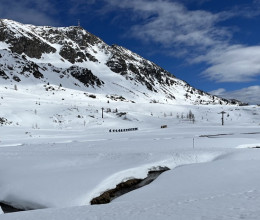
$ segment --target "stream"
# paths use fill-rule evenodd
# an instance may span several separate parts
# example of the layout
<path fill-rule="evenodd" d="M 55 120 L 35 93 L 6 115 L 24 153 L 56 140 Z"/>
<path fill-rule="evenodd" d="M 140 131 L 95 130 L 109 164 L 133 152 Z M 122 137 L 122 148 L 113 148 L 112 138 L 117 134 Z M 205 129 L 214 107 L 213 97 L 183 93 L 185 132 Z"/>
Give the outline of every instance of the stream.
<path fill-rule="evenodd" d="M 166 171 L 171 170 L 167 167 L 158 167 L 158 169 L 149 171 L 146 178 L 142 179 L 135 179 L 137 178 L 127 180 L 126 182 L 118 183 L 120 184 L 116 185 L 116 188 L 108 190 L 103 193 L 99 196 L 95 198 L 92 199 L 90 203 L 93 205 L 106 204 L 119 197 L 127 193 L 147 185 L 154 181 L 159 175 Z"/>
<path fill-rule="evenodd" d="M 171 170 L 167 167 L 163 167 L 159 166 L 156 170 L 150 170 L 148 173 L 146 178 L 142 179 L 135 179 L 137 178 L 130 179 L 124 182 L 122 182 L 116 185 L 116 188 L 108 190 L 103 193 L 99 196 L 91 200 L 90 204 L 93 205 L 106 204 L 119 197 L 127 193 L 140 188 L 149 184 L 155 180 L 159 175 L 166 171 Z M 19 212 L 24 211 L 35 210 L 29 208 L 25 210 L 26 209 L 20 209 L 13 206 L 6 201 L 0 201 L 0 206 L 5 214 L 8 213 Z"/>

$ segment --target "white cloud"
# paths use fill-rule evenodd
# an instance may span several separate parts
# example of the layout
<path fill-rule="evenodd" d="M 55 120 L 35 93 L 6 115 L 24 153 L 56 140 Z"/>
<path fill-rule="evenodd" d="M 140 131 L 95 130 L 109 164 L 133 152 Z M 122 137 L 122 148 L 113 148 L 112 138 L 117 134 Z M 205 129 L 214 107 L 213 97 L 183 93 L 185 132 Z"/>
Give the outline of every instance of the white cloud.
<path fill-rule="evenodd" d="M 218 96 L 221 96 L 226 93 L 226 89 L 222 88 L 218 88 L 220 89 L 214 90 L 208 93 Z"/>
<path fill-rule="evenodd" d="M 260 46 L 251 46 L 236 45 L 232 46 L 228 46 L 219 50 L 211 50 L 207 55 L 198 57 L 193 62 L 200 62 L 204 61 L 211 66 L 204 71 L 203 75 L 215 81 L 220 82 L 241 82 L 252 81 L 256 76 L 260 75 Z"/>
<path fill-rule="evenodd" d="M 222 88 L 210 92 L 211 94 L 226 98 L 231 99 L 236 99 L 245 103 L 254 104 L 260 104 L 260 95 L 259 97 L 260 91 L 260 86 L 259 86 L 255 85 L 257 86 L 252 86 L 238 90 L 230 91 L 226 91 L 226 90 Z"/>

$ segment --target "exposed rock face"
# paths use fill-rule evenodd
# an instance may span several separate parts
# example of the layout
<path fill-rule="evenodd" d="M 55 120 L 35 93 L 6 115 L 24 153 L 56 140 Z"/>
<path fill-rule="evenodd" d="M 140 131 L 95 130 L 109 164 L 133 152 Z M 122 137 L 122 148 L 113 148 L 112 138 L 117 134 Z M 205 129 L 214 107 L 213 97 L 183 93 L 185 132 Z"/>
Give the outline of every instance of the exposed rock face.
<path fill-rule="evenodd" d="M 77 56 L 77 52 L 71 47 L 67 45 L 66 45 L 62 47 L 59 54 L 64 58 L 68 60 L 70 62 L 74 64 L 76 60 Z"/>
<path fill-rule="evenodd" d="M 29 26 L 30 30 L 25 33 L 21 26 L 18 28 L 16 27 L 13 29 L 9 27 L 18 24 L 12 21 L 9 21 L 7 26 L 5 20 L 0 20 L 0 41 L 3 41 L 11 45 L 10 47 L 11 51 L 20 54 L 25 54 L 30 57 L 39 59 L 45 53 L 55 53 L 56 49 L 50 44 L 59 44 L 63 45 L 59 53 L 64 58 L 74 64 L 76 62 L 84 62 L 88 59 L 94 61 L 98 61 L 91 54 L 82 52 L 87 48 L 94 45 L 102 42 L 99 38 L 87 32 L 83 29 L 79 27 L 59 28 L 49 27 L 45 27 L 43 32 L 40 27 L 33 26 Z"/>
<path fill-rule="evenodd" d="M 66 78 L 72 78 L 77 80 L 87 87 L 89 86 L 96 87 L 100 87 L 105 83 L 102 81 L 89 70 L 87 68 L 83 68 L 78 66 L 72 66 L 68 68 L 57 68 L 50 64 L 37 64 L 28 60 L 23 56 L 13 53 L 9 51 L 4 50 L 0 51 L 0 55 L 4 61 L 10 61 L 3 64 L 0 63 L 0 77 L 6 80 L 11 78 L 15 81 L 18 82 L 22 81 L 22 78 L 28 78 L 33 77 L 33 78 L 41 80 L 47 84 L 48 80 L 44 75 L 46 73 L 51 72 L 55 75 L 59 76 L 60 80 L 66 76 Z"/>
<path fill-rule="evenodd" d="M 53 44 L 59 44 L 63 45 L 59 53 L 63 58 L 67 60 L 73 64 L 76 62 L 80 62 L 81 63 L 89 60 L 93 62 L 97 62 L 98 60 L 88 52 L 88 49 L 95 45 L 103 42 L 97 37 L 91 34 L 80 27 L 57 28 L 49 27 L 45 27 L 44 32 L 40 31 L 40 36 L 44 39 L 48 41 Z M 40 27 L 35 27 L 34 30 L 39 32 Z"/>
<path fill-rule="evenodd" d="M 9 43 L 13 45 L 10 49 L 13 51 L 11 52 L 15 52 L 19 54 L 25 53 L 27 55 L 32 58 L 41 58 L 42 54 L 45 53 L 52 53 L 56 52 L 56 49 L 47 44 L 40 41 L 39 39 L 35 38 L 29 39 L 22 37 L 23 38 L 15 39 L 16 38 L 10 39 L 10 37 L 7 41 L 7 43 Z"/>
<path fill-rule="evenodd" d="M 29 61 L 24 57 L 14 53 L 12 53 L 9 51 L 0 51 L 0 54 L 3 60 L 10 61 L 3 64 L 0 64 L 0 77 L 4 78 L 5 79 L 9 79 L 11 75 L 12 77 L 15 81 L 19 82 L 21 81 L 19 77 L 17 76 L 18 74 L 22 75 L 26 77 L 33 76 L 38 79 L 40 78 L 44 78 L 44 75 L 39 71 L 43 71 L 42 67 L 33 62 Z M 14 73 L 17 74 L 13 76 Z"/>
<path fill-rule="evenodd" d="M 76 66 L 72 66 L 65 71 L 69 73 L 81 82 L 88 87 L 89 85 L 96 86 L 100 87 L 100 86 L 104 84 L 104 82 L 100 80 L 89 70 L 85 68 L 81 68 Z"/>
<path fill-rule="evenodd" d="M 6 25 L 1 20 L 0 27 L 0 41 L 3 41 L 11 45 L 10 47 L 11 51 L 19 54 L 23 54 L 23 53 L 32 58 L 41 58 L 42 54 L 45 53 L 52 53 L 56 52 L 56 49 L 49 45 L 48 43 L 44 42 L 38 37 L 32 33 L 27 33 L 26 36 L 23 36 L 23 33 L 18 34 L 16 29 L 15 30 L 9 29 L 11 28 L 6 28 Z"/>
<path fill-rule="evenodd" d="M 0 77 L 2 77 L 4 79 L 9 79 L 9 75 L 8 77 L 5 72 L 2 70 L 0 70 Z"/>
<path fill-rule="evenodd" d="M 113 72 L 118 73 L 127 77 L 130 75 L 137 81 L 140 82 L 147 87 L 150 91 L 157 92 L 157 90 L 153 87 L 155 86 L 154 82 L 156 81 L 163 85 L 171 86 L 174 85 L 175 79 L 174 81 L 174 76 L 157 65 L 141 57 L 122 47 L 113 44 L 110 48 L 111 54 L 112 54 L 106 64 Z"/>
<path fill-rule="evenodd" d="M 115 56 L 114 54 L 108 62 L 107 61 L 107 66 L 110 67 L 111 70 L 116 73 L 120 73 L 122 75 L 126 75 L 127 73 L 127 66 L 125 60 L 123 60 L 123 59 L 119 57 L 115 58 Z"/>
<path fill-rule="evenodd" d="M 71 40 L 76 42 L 78 45 L 82 47 L 83 46 L 87 47 L 91 45 L 94 46 L 95 44 L 102 43 L 102 42 L 99 38 L 92 34 L 91 34 L 80 27 L 71 27 L 67 29 L 66 36 L 71 39 Z"/>

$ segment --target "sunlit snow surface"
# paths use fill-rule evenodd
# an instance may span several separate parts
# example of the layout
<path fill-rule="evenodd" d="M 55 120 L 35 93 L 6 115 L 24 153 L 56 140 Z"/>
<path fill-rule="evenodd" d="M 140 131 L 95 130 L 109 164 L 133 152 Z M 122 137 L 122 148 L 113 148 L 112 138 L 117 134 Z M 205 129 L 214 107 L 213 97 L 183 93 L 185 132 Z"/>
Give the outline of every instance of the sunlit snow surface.
<path fill-rule="evenodd" d="M 9 139 L 1 142 L 0 156 L 1 170 L 1 200 L 8 201 L 17 206 L 40 208 L 48 207 L 57 209 L 47 209 L 22 213 L 2 215 L 0 219 L 162 219 L 169 219 L 173 218 L 182 219 L 239 219 L 243 217 L 247 219 L 258 219 L 259 214 L 260 179 L 259 174 L 260 156 L 259 149 L 237 149 L 236 147 L 242 144 L 248 144 L 259 143 L 260 135 L 240 134 L 246 132 L 253 132 L 259 128 L 253 127 L 242 128 L 238 127 L 219 127 L 188 125 L 175 125 L 170 123 L 170 128 L 163 130 L 153 128 L 130 133 L 117 133 L 113 134 L 88 130 L 65 130 L 55 131 L 41 130 L 31 131 L 35 138 L 23 138 L 19 130 L 12 129 L 16 135 L 5 129 Z M 173 169 L 163 174 L 154 182 L 150 185 L 125 195 L 115 200 L 110 205 L 88 206 L 90 199 L 107 189 L 112 188 L 118 183 L 132 177 L 144 177 L 149 168 L 160 166 L 168 166 Z M 199 137 L 198 134 L 217 134 L 218 130 L 224 133 L 230 132 L 235 135 L 211 138 Z M 193 149 L 193 137 L 195 137 L 195 143 Z M 3 143 L 9 141 L 9 146 Z"/>
<path fill-rule="evenodd" d="M 7 81 L 0 77 L 0 201 L 24 209 L 39 209 L 34 211 L 4 214 L 0 208 L 0 219 L 35 220 L 51 219 L 55 220 L 118 219 L 138 219 L 142 220 L 165 219 L 187 220 L 208 219 L 259 219 L 260 213 L 260 148 L 260 111 L 258 106 L 241 107 L 237 106 L 221 106 L 219 98 L 211 96 L 195 91 L 184 98 L 190 87 L 184 82 L 175 78 L 176 85 L 169 87 L 161 86 L 156 79 L 154 87 L 159 93 L 151 92 L 141 83 L 131 80 L 111 71 L 106 64 L 111 55 L 106 44 L 100 41 L 85 50 L 99 61 L 76 63 L 76 65 L 89 69 L 105 83 L 100 88 L 91 86 L 87 87 L 69 75 L 62 77 L 56 72 L 72 65 L 69 61 L 62 59 L 59 52 L 62 45 L 43 39 L 42 35 L 48 27 L 36 27 L 5 20 L 14 37 L 24 36 L 29 38 L 34 37 L 56 49 L 56 53 L 42 54 L 40 59 L 27 57 L 27 61 L 19 55 L 10 52 L 8 43 L 0 43 L 1 56 L 0 63 L 9 77 Z M 164 173 L 149 185 L 118 198 L 106 205 L 90 206 L 90 200 L 121 182 L 133 178 L 144 178 L 149 170 L 154 169 L 160 166 L 166 166 L 172 169 Z M 40 65 L 44 78 L 40 80 L 27 72 L 20 74 L 22 66 L 28 64 L 28 59 Z M 121 47 L 116 48 L 135 59 L 134 66 L 142 65 L 143 59 L 137 55 Z M 130 132 L 108 132 L 116 129 L 139 128 Z M 190 110 L 195 116 L 194 123 L 186 118 Z M 221 111 L 225 111 L 225 126 L 221 126 Z M 174 98 L 166 100 L 165 90 L 174 94 Z M 110 99 L 111 95 L 125 97 L 121 100 Z M 18 83 L 12 79 L 16 74 L 22 80 Z M 196 103 L 214 103 L 217 105 L 191 105 Z M 65 38 L 76 48 L 75 42 Z M 161 125 L 167 125 L 166 129 L 161 129 Z M 64 31 L 68 28 L 56 28 Z M 101 115 L 104 107 L 104 119 Z"/>
<path fill-rule="evenodd" d="M 55 95 L 41 92 L 41 85 L 31 87 L 19 86 L 17 91 L 11 88 L 1 88 L 1 116 L 7 118 L 13 124 L 0 126 L 0 199 L 19 208 L 47 208 L 41 210 L 7 214 L 2 214 L 0 219 L 140 219 L 260 219 L 260 177 L 259 173 L 260 163 L 260 149 L 254 148 L 260 145 L 259 107 L 255 106 L 244 107 L 232 106 L 212 106 L 176 105 L 120 102 L 110 100 L 109 104 L 105 97 L 97 94 L 96 100 L 86 97 L 82 92 L 74 90 L 56 91 Z M 114 188 L 118 183 L 133 178 L 144 178 L 149 170 L 160 166 L 167 166 L 173 170 L 164 173 L 149 185 L 118 198 L 108 205 L 90 206 L 89 201 L 108 189 Z M 127 112 L 127 118 L 119 117 L 116 113 L 104 112 L 104 119 L 101 118 L 101 107 L 116 109 L 120 112 Z M 181 117 L 182 112 L 185 117 L 190 109 L 195 115 L 195 124 Z M 114 133 L 108 130 L 129 128 L 138 127 L 138 131 Z M 229 114 L 225 116 L 225 126 L 221 126 L 221 117 L 218 113 L 224 110 Z M 165 130 L 159 127 L 165 124 L 169 125 Z"/>

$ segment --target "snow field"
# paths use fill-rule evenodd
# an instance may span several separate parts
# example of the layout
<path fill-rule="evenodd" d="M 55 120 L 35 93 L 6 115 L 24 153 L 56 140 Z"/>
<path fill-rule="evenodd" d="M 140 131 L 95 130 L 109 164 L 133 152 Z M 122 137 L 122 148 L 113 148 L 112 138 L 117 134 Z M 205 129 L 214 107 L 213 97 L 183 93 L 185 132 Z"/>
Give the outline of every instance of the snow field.
<path fill-rule="evenodd" d="M 228 217 L 246 216 L 254 220 L 260 210 L 253 204 L 258 202 L 259 180 L 256 174 L 259 163 L 259 149 L 248 149 L 260 144 L 258 107 L 252 107 L 180 106 L 156 104 L 119 102 L 110 101 L 109 105 L 101 95 L 94 100 L 79 92 L 70 97 L 68 88 L 61 97 L 58 92 L 51 100 L 37 89 L 33 97 L 29 96 L 30 86 L 25 89 L 21 87 L 18 94 L 27 99 L 27 106 L 23 105 L 18 96 L 15 100 L 16 91 L 3 89 L 4 101 L 1 101 L 2 112 L 6 118 L 19 121 L 19 125 L 14 124 L 0 128 L 0 200 L 21 208 L 52 208 L 13 214 L 1 215 L 0 219 L 47 219 L 85 219 L 86 215 L 91 219 L 173 219 L 171 218 L 194 219 L 214 219 L 216 215 L 221 219 L 229 219 Z M 121 182 L 133 178 L 144 178 L 149 170 L 159 166 L 167 166 L 173 170 L 163 174 L 151 184 L 114 200 L 110 205 L 89 206 L 90 200 Z M 128 121 L 111 113 L 104 113 L 104 119 L 101 118 L 100 109 L 105 103 L 114 110 L 115 106 L 121 112 L 127 111 Z M 224 108 L 233 120 L 227 120 L 225 126 L 220 126 L 220 111 Z M 177 114 L 186 115 L 190 109 L 195 114 L 196 120 L 194 124 L 186 119 L 177 118 Z M 109 129 L 127 128 L 138 127 L 138 132 L 109 133 Z M 53 121 L 53 117 L 58 113 L 64 121 L 57 126 Z M 167 124 L 169 128 L 159 129 L 162 124 Z M 10 114 L 10 106 L 15 106 Z M 38 128 L 32 127 L 37 122 Z M 88 121 L 84 127 L 83 120 Z M 84 118 L 77 118 L 78 114 Z M 234 119 L 239 116 L 239 121 Z"/>
<path fill-rule="evenodd" d="M 124 137 L 118 137 L 114 140 L 89 138 L 91 140 L 64 141 L 61 143 L 46 143 L 42 144 L 38 143 L 25 144 L 18 146 L 6 146 L 1 149 L 1 170 L 8 170 L 8 173 L 3 172 L 3 181 L 9 184 L 1 188 L 1 200 L 12 202 L 15 206 L 19 206 L 18 201 L 26 208 L 36 204 L 31 208 L 50 207 L 63 207 L 89 204 L 91 199 L 106 190 L 115 187 L 118 183 L 131 178 L 144 178 L 149 170 L 158 166 L 167 166 L 171 168 L 188 163 L 203 162 L 215 157 L 215 155 L 207 154 L 196 155 L 192 152 L 180 153 L 171 152 L 171 139 L 165 139 L 160 142 L 165 144 L 165 149 L 158 148 L 157 143 L 145 136 L 138 139 L 131 139 Z M 137 142 L 143 143 L 144 147 L 134 146 Z M 39 140 L 45 142 L 44 138 Z M 147 153 L 145 148 L 149 148 Z M 9 166 L 11 162 L 14 166 Z"/>
<path fill-rule="evenodd" d="M 205 150 L 184 151 L 183 147 L 175 149 L 175 162 L 171 164 L 176 165 L 188 158 L 190 163 L 195 154 L 192 156 L 191 151 L 202 157 L 192 164 L 182 166 L 178 166 L 174 169 L 164 173 L 151 184 L 130 193 L 126 194 L 109 204 L 105 205 L 88 206 L 53 209 L 47 209 L 3 215 L 1 219 L 71 219 L 141 219 L 173 219 L 171 218 L 183 219 L 258 219 L 260 211 L 258 207 L 260 191 L 259 184 L 259 173 L 260 154 L 258 149 L 246 149 L 226 148 L 219 151 L 218 146 L 218 138 L 216 138 L 216 143 L 215 148 L 207 149 L 208 154 Z M 108 187 L 111 181 L 124 173 L 124 171 L 111 175 L 111 178 L 104 179 L 96 189 L 102 189 L 102 185 Z M 124 174 L 137 174 L 141 172 L 133 169 Z M 115 155 L 110 155 L 115 161 Z M 138 158 L 131 155 L 130 155 L 131 158 Z M 74 181 L 78 180 L 71 176 Z M 214 159 L 211 163 L 207 161 Z M 169 161 L 165 162 L 169 166 Z M 197 162 L 205 162 L 207 163 L 195 163 Z M 143 152 L 144 148 L 139 150 Z M 246 142 L 245 138 L 242 142 Z"/>
<path fill-rule="evenodd" d="M 17 132 L 11 134 L 12 128 L 5 129 L 8 139 L 1 141 L 0 156 L 1 190 L 0 199 L 22 208 L 66 207 L 88 205 L 92 198 L 109 189 L 113 188 L 117 184 L 130 178 L 144 178 L 149 170 L 158 166 L 168 166 L 174 170 L 167 172 L 172 176 L 178 170 L 183 168 L 173 169 L 181 165 L 205 162 L 214 160 L 229 163 L 233 155 L 237 155 L 236 151 L 241 152 L 239 158 L 251 156 L 244 153 L 250 150 L 237 149 L 238 145 L 259 143 L 259 135 L 246 135 L 240 137 L 239 133 L 255 131 L 255 128 L 230 127 L 225 129 L 234 135 L 220 136 L 215 138 L 199 137 L 205 128 L 199 126 L 197 130 L 189 126 L 179 125 L 175 128 L 147 130 L 125 133 L 104 133 L 97 130 L 92 131 L 68 130 L 51 131 L 39 129 L 31 132 L 35 137 L 39 136 L 41 138 L 22 138 L 24 134 Z M 207 127 L 207 133 L 216 134 L 219 128 Z M 254 153 L 256 162 L 260 162 L 256 149 Z M 155 183 L 168 174 L 162 174 Z M 195 143 L 194 150 L 192 140 L 195 136 Z M 202 176 L 201 171 L 195 172 Z M 119 201 L 128 196 L 122 196 Z M 208 167 L 205 164 L 200 167 Z M 182 166 L 184 168 L 193 166 Z M 144 188 L 149 189 L 150 185 Z M 180 180 L 180 185 L 184 184 Z M 161 186 L 160 181 L 157 186 Z M 211 188 L 207 191 L 211 192 Z"/>

